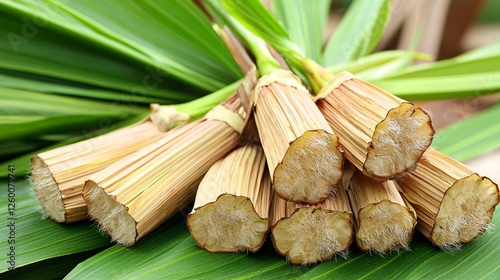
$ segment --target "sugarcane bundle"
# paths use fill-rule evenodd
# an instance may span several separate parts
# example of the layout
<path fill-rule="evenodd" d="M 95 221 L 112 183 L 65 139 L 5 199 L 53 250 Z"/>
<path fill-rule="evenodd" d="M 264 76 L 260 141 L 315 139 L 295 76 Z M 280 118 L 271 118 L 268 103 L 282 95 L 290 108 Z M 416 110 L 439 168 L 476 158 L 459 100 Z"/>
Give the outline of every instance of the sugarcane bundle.
<path fill-rule="evenodd" d="M 403 192 L 404 197 L 412 204 L 418 215 L 417 229 L 429 239 L 434 245 L 444 248 L 456 247 L 472 241 L 483 233 L 490 223 L 495 207 L 499 202 L 499 187 L 487 177 L 482 177 L 470 170 L 463 164 L 443 154 L 432 149 L 428 149 L 413 172 L 403 177 L 396 179 Z"/>
<path fill-rule="evenodd" d="M 87 207 L 82 195 L 83 186 L 88 177 L 117 161 L 156 141 L 163 135 L 149 118 L 148 118 L 135 124 L 107 134 L 58 148 L 38 154 L 32 158 L 31 177 L 33 181 L 34 191 L 41 205 L 46 213 L 52 220 L 62 223 L 70 223 L 86 219 L 87 215 Z"/>
<path fill-rule="evenodd" d="M 285 201 L 276 195 L 274 196 L 270 215 L 272 225 L 271 232 L 272 241 L 275 249 L 278 253 L 284 256 L 292 265 L 307 265 L 329 260 L 336 254 L 345 254 L 353 240 L 352 213 L 346 193 L 342 188 L 335 188 L 332 197 L 318 204 L 299 204 Z"/>
<path fill-rule="evenodd" d="M 49 217 L 55 221 L 60 222 L 70 223 L 86 219 L 88 211 L 82 195 L 83 185 L 88 178 L 102 169 L 152 143 L 162 137 L 164 132 L 175 127 L 183 122 L 199 118 L 219 103 L 223 101 L 233 93 L 241 83 L 240 80 L 208 95 L 186 103 L 166 106 L 151 104 L 152 112 L 149 117 L 131 126 L 100 136 L 38 154 L 32 158 L 32 177 L 35 193 L 42 207 Z"/>
<path fill-rule="evenodd" d="M 342 176 L 343 156 L 338 139 L 310 97 L 307 91 L 296 76 L 289 71 L 277 70 L 260 78 L 254 93 L 254 115 L 272 177 L 273 187 L 279 196 L 289 201 L 315 203 L 323 201 L 330 195 L 335 184 L 339 182 Z"/>
<path fill-rule="evenodd" d="M 266 166 L 265 156 L 261 146 L 254 144 L 247 144 L 238 148 L 225 157 L 216 162 L 209 170 L 199 185 L 193 209 L 187 220 L 189 230 L 199 247 L 211 252 L 232 252 L 245 251 L 256 252 L 263 244 L 270 225 L 268 217 L 271 200 L 271 182 Z"/>
<path fill-rule="evenodd" d="M 405 202 L 398 190 L 395 181 L 377 182 L 372 180 L 357 170 L 354 172 L 347 185 L 348 196 L 355 216 L 356 242 L 359 249 L 366 252 L 385 253 L 402 248 L 409 249 L 409 244 L 412 238 L 416 221 L 416 214 L 411 206 Z"/>
<path fill-rule="evenodd" d="M 339 135 L 341 144 L 345 149 L 345 157 L 366 175 L 376 180 L 382 181 L 399 177 L 414 169 L 419 159 L 431 143 L 434 133 L 429 116 L 421 109 L 371 84 L 361 80 L 347 72 L 343 72 L 327 81 L 315 99 L 318 107 L 334 130 Z"/>
<path fill-rule="evenodd" d="M 89 210 L 89 214 L 92 219 L 98 222 L 102 229 L 110 234 L 111 238 L 118 243 L 126 246 L 130 246 L 180 210 L 194 199 L 198 180 L 202 177 L 215 162 L 236 147 L 244 122 L 239 100 L 235 94 L 227 100 L 213 109 L 202 119 L 175 129 L 166 134 L 163 138 L 92 176 L 90 180 L 86 181 L 83 194 Z"/>

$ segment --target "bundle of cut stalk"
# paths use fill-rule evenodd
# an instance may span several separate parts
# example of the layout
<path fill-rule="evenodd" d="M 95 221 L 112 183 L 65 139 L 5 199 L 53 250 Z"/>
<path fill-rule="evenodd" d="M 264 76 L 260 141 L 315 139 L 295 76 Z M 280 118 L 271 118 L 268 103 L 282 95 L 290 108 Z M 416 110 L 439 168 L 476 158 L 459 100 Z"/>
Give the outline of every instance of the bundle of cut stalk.
<path fill-rule="evenodd" d="M 292 265 L 306 265 L 313 264 L 317 262 L 330 260 L 336 254 L 345 254 L 353 240 L 352 214 L 347 195 L 342 187 L 336 187 L 334 190 L 334 195 L 321 203 L 312 205 L 288 202 L 280 198 L 276 195 L 274 196 L 270 214 L 272 226 L 271 235 L 274 247 L 277 252 L 285 257 Z"/>
<path fill-rule="evenodd" d="M 82 191 L 85 180 L 90 176 L 117 161 L 156 141 L 163 135 L 149 118 L 134 125 L 97 137 L 41 153 L 33 157 L 31 171 L 35 194 L 44 210 L 51 219 L 57 222 L 69 223 L 87 219 L 87 207 L 82 195 Z"/>
<path fill-rule="evenodd" d="M 209 170 L 201 182 L 197 192 L 193 211 L 188 217 L 187 221 L 189 230 L 199 247 L 211 252 L 232 252 L 245 251 L 256 252 L 263 244 L 270 225 L 268 217 L 271 198 L 271 182 L 266 167 L 264 152 L 259 145 L 247 144 L 231 152 L 231 153 L 223 159 L 216 162 Z"/>
<path fill-rule="evenodd" d="M 482 177 L 468 169 L 465 165 L 447 156 L 432 149 L 427 149 L 414 171 L 407 175 L 396 180 L 403 191 L 403 195 L 414 207 L 418 216 L 417 229 L 422 233 L 435 245 L 446 249 L 459 246 L 472 241 L 483 233 L 490 223 L 495 207 L 499 202 L 499 187 L 487 177 Z"/>
<path fill-rule="evenodd" d="M 357 170 L 355 170 L 347 186 L 347 191 L 355 217 L 356 241 L 358 248 L 366 252 L 374 252 L 382 254 L 395 249 L 403 248 L 407 249 L 412 237 L 416 223 L 416 214 L 411 206 L 407 204 L 401 196 L 394 181 L 378 182 L 372 180 Z"/>
<path fill-rule="evenodd" d="M 202 119 L 171 131 L 155 143 L 148 146 L 114 164 L 94 175 L 91 180 L 86 181 L 83 192 L 91 218 L 98 222 L 103 230 L 109 233 L 113 240 L 126 246 L 130 246 L 176 213 L 183 207 L 194 199 L 196 188 L 196 183 L 215 162 L 236 147 L 244 123 L 239 100 L 235 94 L 227 100 L 213 109 Z"/>
<path fill-rule="evenodd" d="M 417 162 L 431 142 L 434 132 L 432 128 L 429 116 L 422 110 L 370 84 L 355 78 L 351 74 L 343 73 L 335 77 L 325 69 L 310 59 L 306 58 L 301 48 L 291 41 L 287 33 L 269 12 L 263 4 L 256 0 L 252 1 L 233 0 L 222 2 L 230 14 L 236 17 L 252 31 L 261 37 L 267 39 L 295 70 L 299 71 L 308 81 L 314 92 L 318 94 L 316 103 L 334 131 L 339 137 L 347 158 L 359 169 L 372 178 L 383 181 L 401 176 L 414 169 Z M 265 28 L 265 24 L 257 24 L 254 16 L 258 15 L 273 28 Z M 273 167 L 273 161 L 268 159 L 269 166 Z"/>
<path fill-rule="evenodd" d="M 373 85 L 358 79 L 348 72 L 344 72 L 332 78 L 324 85 L 316 98 L 318 107 L 340 138 L 340 142 L 345 149 L 345 156 L 360 170 L 366 175 L 378 181 L 382 181 L 399 177 L 414 169 L 418 161 L 431 142 L 434 134 L 430 118 L 423 110 Z"/>
<path fill-rule="evenodd" d="M 242 81 L 238 81 L 215 92 L 190 102 L 168 106 L 169 110 L 158 112 L 152 112 L 149 118 L 129 127 L 97 137 L 42 153 L 32 158 L 32 177 L 36 196 L 48 216 L 55 221 L 69 223 L 87 219 L 87 207 L 82 195 L 83 185 L 90 176 L 119 160 L 154 142 L 164 135 L 160 131 L 166 131 L 187 120 L 201 118 L 200 114 L 204 114 L 219 103 L 223 101 L 235 91 Z M 179 120 L 178 115 L 186 117 Z"/>
<path fill-rule="evenodd" d="M 256 86 L 254 109 L 255 118 L 270 170 L 273 176 L 273 185 L 276 192 L 282 198 L 290 201 L 299 202 L 315 203 L 323 201 L 330 195 L 334 185 L 340 181 L 342 175 L 343 159 L 338 139 L 310 97 L 298 78 L 289 71 L 277 70 L 261 78 Z"/>
<path fill-rule="evenodd" d="M 290 71 L 282 70 L 279 64 L 270 52 L 265 42 L 250 32 L 224 11 L 219 1 L 205 1 L 209 8 L 217 18 L 227 24 L 243 39 L 254 55 L 261 75 L 253 93 L 254 109 L 254 115 L 271 176 L 274 189 L 279 196 L 289 201 L 315 203 L 326 200 L 334 187 L 341 179 L 344 158 L 337 137 L 310 97 L 309 93 L 302 84 L 299 78 Z"/>

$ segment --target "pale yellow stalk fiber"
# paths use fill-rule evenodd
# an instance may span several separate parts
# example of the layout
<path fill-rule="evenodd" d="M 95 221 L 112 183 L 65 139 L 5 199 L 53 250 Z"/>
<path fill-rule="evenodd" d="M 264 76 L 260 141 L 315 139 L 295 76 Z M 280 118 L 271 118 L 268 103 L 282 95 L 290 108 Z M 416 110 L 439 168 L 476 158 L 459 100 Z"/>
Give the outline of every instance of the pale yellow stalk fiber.
<path fill-rule="evenodd" d="M 468 169 L 465 165 L 443 154 L 432 149 L 428 149 L 413 172 L 397 180 L 405 198 L 412 204 L 418 214 L 417 229 L 423 234 L 435 245 L 446 249 L 459 246 L 472 241 L 485 231 L 491 221 L 495 207 L 499 202 L 499 187 L 487 177 L 482 177 Z"/>
<path fill-rule="evenodd" d="M 90 176 L 119 160 L 135 152 L 141 148 L 156 141 L 163 135 L 150 120 L 146 119 L 134 125 L 97 137 L 89 139 L 41 153 L 32 158 L 31 172 L 35 194 L 44 210 L 52 220 L 62 223 L 70 223 L 87 219 L 87 208 L 82 193 L 84 183 Z"/>
<path fill-rule="evenodd" d="M 181 112 L 177 111 L 174 106 L 168 106 L 156 104 L 150 104 L 150 108 L 152 112 L 150 118 L 157 126 L 160 131 L 165 132 L 170 130 L 176 126 L 181 123 L 187 122 L 191 118 L 188 114 Z"/>
<path fill-rule="evenodd" d="M 275 195 L 272 203 L 270 218 L 273 225 L 271 229 L 271 235 L 274 247 L 277 252 L 285 257 L 292 265 L 308 265 L 323 261 L 329 260 L 336 254 L 343 254 L 346 258 L 348 249 L 353 240 L 352 213 L 347 196 L 343 188 L 335 188 L 333 196 L 321 203 L 315 204 L 298 204 L 286 201 Z"/>
<path fill-rule="evenodd" d="M 385 253 L 403 248 L 408 250 L 412 237 L 416 223 L 416 214 L 412 208 L 408 207 L 398 190 L 394 181 L 378 182 L 372 180 L 356 169 L 348 185 L 348 194 L 355 217 L 356 239 L 357 246 L 363 251 L 368 252 Z"/>
<path fill-rule="evenodd" d="M 168 132 L 161 139 L 101 171 L 86 182 L 84 189 L 84 196 L 89 208 L 89 213 L 92 219 L 98 222 L 102 229 L 109 233 L 112 239 L 118 243 L 127 246 L 134 245 L 137 241 L 180 210 L 194 199 L 197 186 L 195 182 L 204 175 L 213 164 L 237 146 L 240 133 L 245 119 L 237 112 L 241 109 L 238 98 L 234 95 L 221 105 L 217 106 L 202 119 Z"/>
<path fill-rule="evenodd" d="M 269 175 L 266 169 L 265 156 L 261 146 L 253 144 L 248 144 L 236 149 L 223 159 L 216 162 L 209 170 L 199 185 L 193 209 L 187 220 L 189 229 L 198 246 L 210 252 L 234 252 L 245 251 L 256 252 L 263 244 L 270 226 L 268 217 L 271 200 L 271 184 Z"/>
<path fill-rule="evenodd" d="M 430 118 L 423 110 L 373 85 L 358 79 L 348 72 L 343 72 L 328 81 L 316 98 L 316 103 L 328 122 L 339 137 L 347 159 L 366 175 L 379 181 L 384 181 L 401 176 L 414 169 L 418 161 L 431 142 L 434 134 Z"/>
<path fill-rule="evenodd" d="M 281 70 L 260 78 L 254 93 L 254 114 L 271 175 L 274 189 L 279 196 L 289 201 L 315 203 L 323 201 L 330 195 L 335 184 L 339 182 L 342 176 L 343 158 L 338 139 L 310 97 L 308 91 L 304 88 L 299 79 L 289 71 Z"/>

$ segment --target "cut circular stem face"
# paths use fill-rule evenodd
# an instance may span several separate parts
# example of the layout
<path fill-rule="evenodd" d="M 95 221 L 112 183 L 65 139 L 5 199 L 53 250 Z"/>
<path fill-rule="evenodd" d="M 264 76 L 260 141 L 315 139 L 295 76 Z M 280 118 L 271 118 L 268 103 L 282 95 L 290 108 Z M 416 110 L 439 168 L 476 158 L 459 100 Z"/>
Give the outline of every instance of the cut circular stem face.
<path fill-rule="evenodd" d="M 261 218 L 256 212 L 250 199 L 242 196 L 235 196 L 231 194 L 223 194 L 217 198 L 215 202 L 209 203 L 196 209 L 196 211 L 188 216 L 188 227 L 193 237 L 199 246 L 204 249 L 211 252 L 234 252 L 245 251 L 256 252 L 263 245 L 265 237 L 270 227 L 268 218 Z"/>
<path fill-rule="evenodd" d="M 431 233 L 431 240 L 436 246 L 445 247 L 451 247 L 470 242 L 483 233 L 486 229 L 491 221 L 495 207 L 499 202 L 499 195 L 498 186 L 489 179 L 473 173 L 472 175 L 457 181 L 446 192 L 444 196 Z"/>
<path fill-rule="evenodd" d="M 64 203 L 59 188 L 50 171 L 46 163 L 39 157 L 36 156 L 32 158 L 32 168 L 31 168 L 34 191 L 40 203 L 44 210 L 51 219 L 57 222 L 61 223 L 66 221 Z"/>
<path fill-rule="evenodd" d="M 416 107 L 411 103 L 404 102 L 399 106 L 390 110 L 387 114 L 386 118 L 376 126 L 371 142 L 368 148 L 366 160 L 363 166 L 363 173 L 368 176 L 376 180 L 383 181 L 399 177 L 415 169 L 416 164 L 431 143 L 434 133 L 430 118 L 422 109 Z"/>
<path fill-rule="evenodd" d="M 130 246 L 135 245 L 137 233 L 135 220 L 129 215 L 126 207 L 117 201 L 111 196 L 106 193 L 103 189 L 94 182 L 89 180 L 85 184 L 83 193 L 85 200 L 88 205 L 89 214 L 92 219 L 98 222 L 100 229 L 106 231 L 111 236 L 112 240 L 125 246 Z"/>
<path fill-rule="evenodd" d="M 277 252 L 286 257 L 289 262 L 294 265 L 307 265 L 322 261 L 330 260 L 336 254 L 347 250 L 353 239 L 352 223 L 350 214 L 328 211 L 307 207 L 298 209 L 290 217 L 281 219 L 272 228 L 272 238 L 274 246 Z"/>
<path fill-rule="evenodd" d="M 343 155 L 340 150 L 338 137 L 322 130 L 312 130 L 306 132 L 301 136 L 291 143 L 281 163 L 278 164 L 274 172 L 273 186 L 279 196 L 284 199 L 289 201 L 298 202 L 317 203 L 323 201 L 330 196 L 333 188 L 341 179 L 343 166 Z"/>
<path fill-rule="evenodd" d="M 359 211 L 359 227 L 356 233 L 356 239 L 358 247 L 364 251 L 382 253 L 386 253 L 394 249 L 404 248 L 407 249 L 412 237 L 416 223 L 416 217 L 405 207 L 387 200 L 374 204 L 370 204 Z"/>

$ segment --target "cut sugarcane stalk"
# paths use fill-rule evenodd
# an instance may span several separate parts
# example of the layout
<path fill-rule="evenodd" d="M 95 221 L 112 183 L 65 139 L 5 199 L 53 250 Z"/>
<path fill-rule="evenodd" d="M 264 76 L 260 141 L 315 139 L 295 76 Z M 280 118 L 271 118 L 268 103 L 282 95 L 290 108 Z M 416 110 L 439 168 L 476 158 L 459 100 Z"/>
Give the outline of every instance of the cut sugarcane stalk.
<path fill-rule="evenodd" d="M 324 201 L 330 195 L 335 184 L 339 182 L 342 176 L 343 158 L 338 139 L 310 97 L 298 78 L 289 71 L 277 70 L 268 75 L 261 77 L 255 89 L 254 115 L 272 177 L 274 189 L 279 196 L 289 201 L 313 203 Z"/>
<path fill-rule="evenodd" d="M 400 194 L 394 181 L 378 182 L 372 180 L 356 169 L 347 187 L 348 194 L 355 217 L 356 241 L 358 248 L 366 252 L 385 253 L 402 248 L 409 249 L 409 244 L 412 238 L 416 221 L 416 214 L 412 208 L 408 206 Z"/>
<path fill-rule="evenodd" d="M 84 183 L 90 176 L 119 160 L 154 142 L 163 136 L 163 132 L 173 128 L 185 121 L 199 119 L 211 109 L 231 95 L 242 82 L 240 80 L 208 95 L 186 103 L 166 106 L 152 105 L 152 112 L 149 118 L 129 127 L 94 138 L 45 152 L 35 156 L 32 160 L 32 176 L 35 194 L 48 216 L 55 221 L 69 223 L 86 219 L 88 212 L 82 193 Z M 183 119 L 178 116 L 185 116 Z"/>
<path fill-rule="evenodd" d="M 231 152 L 231 153 L 223 159 L 216 162 L 209 170 L 199 185 L 193 211 L 188 217 L 188 228 L 199 247 L 211 252 L 234 252 L 245 251 L 256 252 L 263 244 L 270 226 L 268 217 L 271 200 L 271 184 L 269 175 L 266 169 L 265 156 L 261 146 L 253 144 L 247 144 Z"/>
<path fill-rule="evenodd" d="M 443 154 L 432 149 L 428 149 L 413 172 L 403 177 L 396 179 L 403 192 L 404 197 L 412 204 L 416 211 L 418 218 L 417 229 L 429 239 L 434 245 L 444 248 L 453 248 L 472 241 L 484 232 L 490 223 L 495 207 L 499 202 L 499 187 L 487 177 L 482 177 L 468 169 L 465 165 Z"/>
<path fill-rule="evenodd" d="M 89 209 L 89 213 L 92 219 L 98 222 L 102 229 L 110 234 L 111 238 L 118 243 L 127 246 L 132 246 L 141 238 L 179 211 L 183 207 L 194 199 L 197 185 L 195 184 L 208 170 L 213 164 L 237 146 L 239 137 L 244 123 L 239 100 L 235 94 L 228 100 L 214 108 L 202 119 L 171 131 L 155 143 L 144 148 L 96 174 L 84 184 L 84 197 Z"/>
<path fill-rule="evenodd" d="M 399 177 L 414 169 L 418 161 L 431 142 L 434 134 L 430 118 L 423 110 L 373 85 L 358 79 L 348 72 L 343 72 L 328 81 L 316 98 L 317 105 L 335 132 L 340 137 L 340 141 L 345 151 L 345 156 L 360 170 L 366 175 L 378 181 L 383 181 Z"/>
<path fill-rule="evenodd" d="M 87 219 L 87 207 L 82 195 L 83 185 L 90 175 L 99 171 L 119 160 L 154 142 L 163 135 L 152 122 L 149 118 L 134 125 L 97 137 L 41 153 L 33 157 L 31 171 L 35 194 L 44 210 L 51 219 L 60 223 L 70 223 Z"/>
<path fill-rule="evenodd" d="M 272 224 L 271 235 L 274 247 L 277 252 L 285 257 L 292 265 L 307 265 L 329 260 L 336 254 L 343 254 L 346 252 L 353 240 L 352 213 L 346 193 L 342 188 L 336 189 L 334 196 L 329 198 L 322 203 L 310 205 L 306 204 L 298 204 L 285 201 L 275 194 L 270 215 Z"/>

